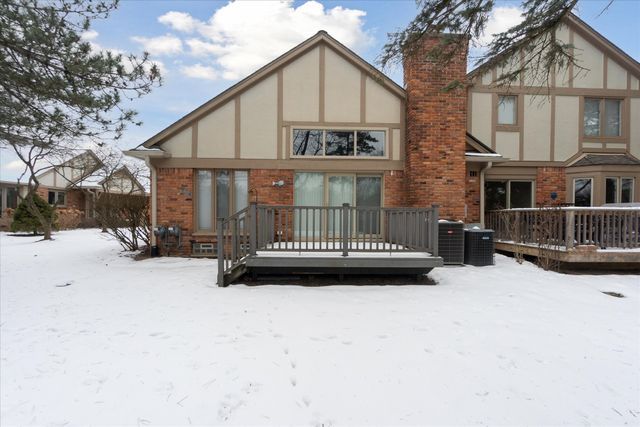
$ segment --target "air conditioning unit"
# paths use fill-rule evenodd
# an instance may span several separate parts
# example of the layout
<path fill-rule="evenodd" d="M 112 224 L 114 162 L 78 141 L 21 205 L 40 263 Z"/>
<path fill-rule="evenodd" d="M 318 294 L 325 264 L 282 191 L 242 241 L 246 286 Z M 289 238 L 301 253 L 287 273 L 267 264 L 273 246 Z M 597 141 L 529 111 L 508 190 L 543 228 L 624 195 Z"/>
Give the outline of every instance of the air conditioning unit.
<path fill-rule="evenodd" d="M 464 224 L 459 222 L 440 220 L 438 226 L 439 226 L 438 243 L 438 256 L 442 257 L 445 265 L 461 265 L 464 261 Z"/>
<path fill-rule="evenodd" d="M 485 229 L 467 229 L 464 233 L 464 264 L 476 266 L 485 266 L 494 264 L 494 231 Z"/>

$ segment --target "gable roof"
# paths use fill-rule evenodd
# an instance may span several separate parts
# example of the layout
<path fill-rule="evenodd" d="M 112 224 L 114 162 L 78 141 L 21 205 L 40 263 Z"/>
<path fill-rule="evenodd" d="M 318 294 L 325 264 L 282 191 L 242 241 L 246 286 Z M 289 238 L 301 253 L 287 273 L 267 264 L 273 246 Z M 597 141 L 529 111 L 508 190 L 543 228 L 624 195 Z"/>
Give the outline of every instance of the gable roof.
<path fill-rule="evenodd" d="M 404 89 L 376 68 L 354 52 L 322 30 L 253 73 L 181 118 L 140 145 L 145 148 L 149 148 L 185 128 L 194 121 L 202 117 L 231 99 L 238 94 L 251 87 L 281 68 L 308 52 L 315 47 L 323 44 L 330 47 L 348 61 L 372 77 L 378 82 L 401 98 L 405 98 L 406 94 Z"/>
<path fill-rule="evenodd" d="M 614 60 L 624 67 L 636 77 L 640 79 L 640 63 L 614 44 L 603 35 L 585 22 L 572 12 L 570 12 L 562 18 L 562 23 L 570 27 L 589 42 L 602 51 L 606 52 L 610 58 Z M 507 56 L 518 50 L 522 45 L 527 43 L 529 39 L 523 39 L 517 43 L 510 49 L 504 51 L 484 63 L 479 65 L 467 74 L 468 79 L 475 77 L 480 71 L 484 71 L 491 68 Z"/>
<path fill-rule="evenodd" d="M 91 175 L 103 165 L 102 161 L 92 150 L 88 149 L 81 153 L 57 165 L 52 165 L 52 167 L 35 176 L 38 180 L 42 179 L 45 175 L 52 173 L 58 173 L 66 182 L 65 188 L 85 179 Z M 64 170 L 65 167 L 75 168 L 74 163 L 83 158 L 89 158 L 88 160 L 92 161 L 92 164 L 86 162 L 87 169 L 82 171 L 83 173 L 73 180 L 63 174 L 60 170 Z"/>
<path fill-rule="evenodd" d="M 466 147 L 465 151 L 468 153 L 496 154 L 496 152 L 490 148 L 490 147 L 483 143 L 477 138 L 467 131 L 466 134 Z"/>

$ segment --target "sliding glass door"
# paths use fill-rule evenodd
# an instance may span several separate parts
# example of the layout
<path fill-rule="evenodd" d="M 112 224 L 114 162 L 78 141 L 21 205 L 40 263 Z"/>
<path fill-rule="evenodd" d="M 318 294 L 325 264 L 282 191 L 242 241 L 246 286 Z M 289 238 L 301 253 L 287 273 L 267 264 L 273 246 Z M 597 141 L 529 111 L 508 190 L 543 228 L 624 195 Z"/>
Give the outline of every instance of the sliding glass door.
<path fill-rule="evenodd" d="M 348 203 L 352 206 L 358 206 L 368 208 L 380 208 L 382 199 L 382 178 L 378 176 L 368 176 L 355 174 L 305 173 L 296 173 L 295 178 L 294 201 L 296 206 L 324 206 L 341 207 L 344 203 Z M 332 238 L 339 237 L 342 228 L 340 211 L 336 210 L 335 212 L 331 211 L 327 215 L 321 216 L 319 211 L 312 212 L 303 211 L 296 214 L 295 221 L 296 235 L 320 236 L 326 238 Z M 379 211 L 374 209 L 360 211 L 354 219 L 351 229 L 360 234 L 380 234 L 381 228 Z"/>

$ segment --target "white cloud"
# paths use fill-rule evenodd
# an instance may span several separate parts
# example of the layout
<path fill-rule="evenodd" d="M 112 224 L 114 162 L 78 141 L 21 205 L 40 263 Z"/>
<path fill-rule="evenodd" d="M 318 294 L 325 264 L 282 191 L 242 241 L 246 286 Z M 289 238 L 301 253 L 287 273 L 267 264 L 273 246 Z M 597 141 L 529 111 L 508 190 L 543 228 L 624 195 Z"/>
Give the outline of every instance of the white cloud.
<path fill-rule="evenodd" d="M 163 36 L 153 37 L 144 37 L 136 36 L 132 37 L 133 41 L 141 44 L 144 50 L 152 55 L 172 55 L 182 53 L 182 42 L 179 37 L 169 34 Z"/>
<path fill-rule="evenodd" d="M 23 169 L 24 171 L 25 165 L 21 160 L 14 160 L 12 161 L 7 163 L 2 166 L 3 169 L 10 171 L 20 171 L 20 173 Z"/>
<path fill-rule="evenodd" d="M 184 12 L 170 12 L 159 17 L 159 21 L 175 30 L 190 34 L 195 33 L 198 37 L 191 37 L 185 42 L 191 54 L 209 62 L 207 66 L 199 64 L 198 75 L 206 67 L 208 79 L 213 75 L 232 80 L 244 77 L 311 36 L 320 30 L 324 30 L 351 49 L 357 50 L 366 46 L 371 42 L 371 38 L 363 29 L 365 11 L 338 6 L 328 10 L 319 2 L 311 0 L 295 8 L 292 0 L 276 2 L 247 2 L 239 1 L 231 2 L 217 10 L 207 22 L 201 21 Z"/>
<path fill-rule="evenodd" d="M 522 12 L 520 8 L 513 6 L 502 6 L 494 8 L 488 22 L 483 35 L 478 41 L 482 46 L 487 46 L 493 39 L 496 34 L 503 32 L 523 21 Z"/>
<path fill-rule="evenodd" d="M 158 18 L 159 22 L 168 26 L 175 30 L 185 32 L 193 32 L 199 24 L 199 20 L 192 18 L 188 13 L 173 11 L 171 11 L 163 15 Z"/>
<path fill-rule="evenodd" d="M 212 67 L 203 65 L 199 63 L 194 65 L 186 66 L 181 67 L 180 71 L 188 77 L 202 79 L 210 80 L 214 80 L 218 79 L 218 72 Z"/>
<path fill-rule="evenodd" d="M 82 32 L 80 35 L 81 39 L 85 41 L 90 41 L 94 40 L 98 37 L 99 33 L 97 31 L 93 30 L 89 30 Z"/>

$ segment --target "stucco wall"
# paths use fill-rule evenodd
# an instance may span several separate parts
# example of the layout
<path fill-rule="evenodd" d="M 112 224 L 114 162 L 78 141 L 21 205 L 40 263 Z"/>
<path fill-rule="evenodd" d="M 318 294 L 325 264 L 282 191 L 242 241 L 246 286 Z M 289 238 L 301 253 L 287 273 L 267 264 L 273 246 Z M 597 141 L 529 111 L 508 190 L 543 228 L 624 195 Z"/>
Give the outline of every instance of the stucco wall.
<path fill-rule="evenodd" d="M 241 131 L 240 140 L 240 157 L 248 159 L 277 159 L 277 75 L 273 74 L 240 95 L 240 127 Z"/>
<path fill-rule="evenodd" d="M 633 155 L 640 158 L 640 98 L 631 98 L 630 103 L 631 115 L 632 119 L 630 123 L 630 150 Z M 636 184 L 640 187 L 640 183 Z"/>
<path fill-rule="evenodd" d="M 538 96 L 524 95 L 524 114 L 525 118 L 524 125 L 524 133 L 523 160 L 542 161 L 546 161 L 550 160 L 551 110 L 551 98 L 542 95 Z"/>
<path fill-rule="evenodd" d="M 171 154 L 172 157 L 180 158 L 191 157 L 192 141 L 192 129 L 190 126 L 175 135 L 171 137 L 165 142 L 161 144 L 161 148 L 165 151 Z"/>
<path fill-rule="evenodd" d="M 578 67 L 574 67 L 574 78 L 573 85 L 577 88 L 603 88 L 603 72 L 604 56 L 601 52 L 579 35 L 575 31 L 573 36 L 574 40 L 576 62 L 586 70 L 581 69 Z"/>
<path fill-rule="evenodd" d="M 358 122 L 360 119 L 360 86 L 361 72 L 354 66 L 339 55 L 330 49 L 325 49 L 325 117 L 327 121 L 340 122 Z"/>
<path fill-rule="evenodd" d="M 297 59 L 283 69 L 283 120 L 288 121 L 319 121 L 319 48 L 314 48 L 303 56 Z"/>
<path fill-rule="evenodd" d="M 491 145 L 492 113 L 492 95 L 488 93 L 469 93 L 472 98 L 470 115 L 472 114 L 471 124 L 472 123 L 471 133 L 477 138 L 487 145 Z"/>
<path fill-rule="evenodd" d="M 579 128 L 580 124 L 579 113 L 579 106 L 580 98 L 576 96 L 555 96 L 555 130 L 554 153 L 554 160 L 559 161 L 565 161 L 578 151 L 579 145 Z"/>
<path fill-rule="evenodd" d="M 211 113 L 199 120 L 198 125 L 198 134 L 197 157 L 210 158 L 233 158 L 235 154 L 235 101 L 230 101 L 225 104 Z"/>

